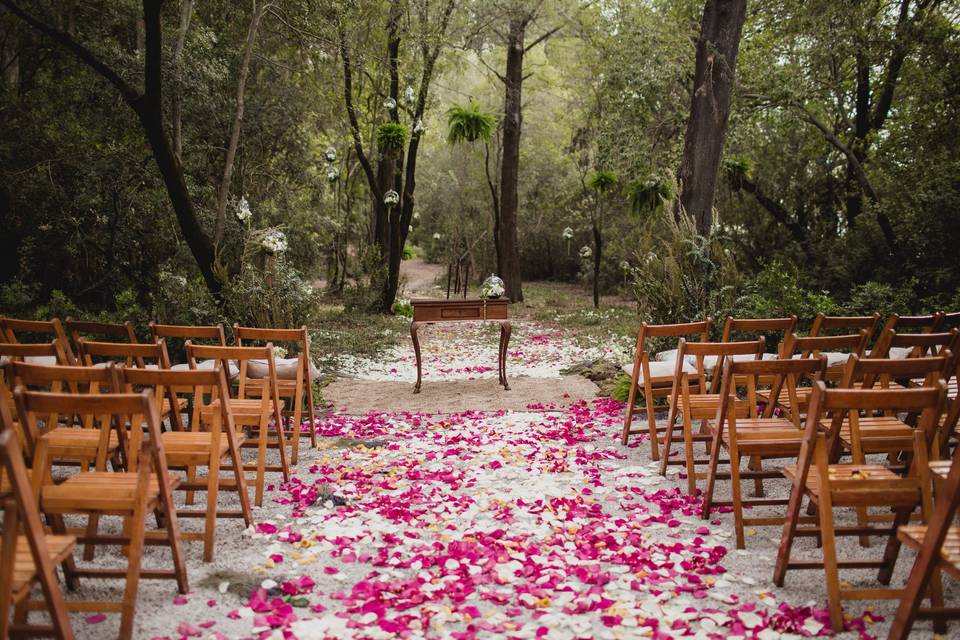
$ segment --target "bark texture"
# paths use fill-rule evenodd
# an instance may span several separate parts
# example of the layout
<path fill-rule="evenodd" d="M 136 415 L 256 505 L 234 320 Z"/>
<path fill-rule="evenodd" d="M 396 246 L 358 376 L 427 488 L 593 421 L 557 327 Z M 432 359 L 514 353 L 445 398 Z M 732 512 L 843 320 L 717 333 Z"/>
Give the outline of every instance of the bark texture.
<path fill-rule="evenodd" d="M 704 235 L 708 233 L 712 224 L 712 212 L 725 135 L 730 112 L 730 101 L 735 79 L 736 61 L 746 8 L 746 0 L 706 0 L 697 44 L 695 73 L 690 115 L 687 123 L 683 156 L 678 176 L 680 194 L 678 215 L 686 214 L 694 219 L 698 232 Z"/>
<path fill-rule="evenodd" d="M 520 140 L 522 125 L 522 97 L 524 41 L 528 18 L 512 18 L 508 24 L 506 70 L 503 78 L 505 87 L 503 130 L 503 145 L 500 187 L 500 216 L 496 239 L 498 243 L 498 271 L 505 284 L 506 295 L 512 302 L 523 301 L 517 229 L 519 164 L 520 158 Z"/>

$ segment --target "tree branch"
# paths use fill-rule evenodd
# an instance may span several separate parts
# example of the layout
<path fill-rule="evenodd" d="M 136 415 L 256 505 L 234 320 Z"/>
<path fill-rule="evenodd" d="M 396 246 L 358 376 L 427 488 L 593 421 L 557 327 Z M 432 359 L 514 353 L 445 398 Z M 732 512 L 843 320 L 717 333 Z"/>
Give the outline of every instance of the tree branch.
<path fill-rule="evenodd" d="M 774 219 L 788 229 L 795 239 L 803 245 L 807 239 L 806 229 L 794 219 L 783 205 L 763 192 L 758 184 L 743 176 L 738 176 L 738 185 L 742 190 L 752 194 L 759 204 L 770 213 Z"/>
<path fill-rule="evenodd" d="M 83 62 L 119 90 L 124 100 L 135 109 L 139 109 L 139 104 L 142 94 L 137 91 L 115 71 L 102 61 L 88 48 L 71 37 L 68 33 L 46 24 L 28 13 L 11 0 L 0 0 L 0 4 L 6 6 L 12 13 L 37 30 L 46 35 L 59 44 L 72 52 Z"/>
<path fill-rule="evenodd" d="M 343 65 L 345 104 L 355 151 L 366 176 L 370 188 L 376 201 L 382 201 L 382 195 L 370 162 L 363 149 L 359 124 L 353 99 L 353 83 L 350 54 L 346 42 L 346 34 L 343 29 L 342 25 L 338 24 L 339 49 Z"/>
<path fill-rule="evenodd" d="M 850 163 L 855 169 L 858 182 L 866 194 L 874 201 L 879 199 L 878 195 L 866 174 L 863 165 L 857 157 L 853 149 L 842 141 L 834 132 L 802 105 L 794 103 L 793 107 L 799 110 L 803 119 L 821 131 L 827 141 L 844 154 Z"/>
<path fill-rule="evenodd" d="M 563 25 L 559 25 L 549 30 L 542 34 L 537 38 L 529 44 L 524 47 L 524 53 L 528 52 L 539 44 L 543 42 L 552 36 L 561 29 Z"/>

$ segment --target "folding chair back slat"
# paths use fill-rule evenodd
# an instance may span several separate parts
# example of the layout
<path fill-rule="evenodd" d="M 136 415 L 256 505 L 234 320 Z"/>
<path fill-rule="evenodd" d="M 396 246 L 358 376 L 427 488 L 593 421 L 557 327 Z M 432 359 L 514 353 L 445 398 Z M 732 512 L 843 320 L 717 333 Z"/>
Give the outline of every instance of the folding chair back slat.
<path fill-rule="evenodd" d="M 55 318 L 48 321 L 28 320 L 18 319 L 0 316 L 0 342 L 9 343 L 24 342 L 23 338 L 30 336 L 42 336 L 51 338 L 59 343 L 66 358 L 65 364 L 75 364 L 76 357 L 63 326 L 59 319 Z M 27 342 L 34 342 L 37 340 L 30 340 Z"/>

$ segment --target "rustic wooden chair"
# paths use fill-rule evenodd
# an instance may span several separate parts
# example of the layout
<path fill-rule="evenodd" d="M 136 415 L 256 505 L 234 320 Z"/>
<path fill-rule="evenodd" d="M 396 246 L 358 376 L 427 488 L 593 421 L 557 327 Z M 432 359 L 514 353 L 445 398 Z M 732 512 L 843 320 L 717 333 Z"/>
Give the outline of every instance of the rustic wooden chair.
<path fill-rule="evenodd" d="M 764 353 L 765 340 L 761 337 L 755 341 L 725 343 L 687 342 L 684 337 L 680 339 L 673 383 L 670 398 L 666 432 L 660 462 L 660 475 L 666 475 L 668 464 L 681 464 L 686 467 L 688 491 L 689 495 L 695 495 L 698 476 L 695 466 L 709 464 L 709 458 L 695 459 L 694 446 L 697 441 L 705 443 L 709 454 L 712 437 L 709 430 L 709 421 L 715 419 L 721 402 L 721 395 L 707 393 L 708 388 L 704 361 L 707 356 L 717 357 L 717 366 L 722 370 L 726 359 L 750 354 L 759 361 Z M 675 423 L 678 413 L 681 417 L 684 448 L 683 457 L 676 460 L 670 460 L 671 449 L 676 427 Z M 746 418 L 753 410 L 746 402 L 738 400 L 735 404 L 739 415 Z M 688 355 L 695 359 L 696 372 L 691 374 L 685 371 L 682 365 Z M 693 424 L 696 419 L 701 422 L 700 432 L 695 433 Z M 696 387 L 691 387 L 691 378 L 696 378 Z"/>
<path fill-rule="evenodd" d="M 266 472 L 280 472 L 285 483 L 290 478 L 286 450 L 286 443 L 272 345 L 268 343 L 265 347 L 224 347 L 204 345 L 193 345 L 189 340 L 186 344 L 188 361 L 194 369 L 200 360 L 215 360 L 221 363 L 220 368 L 226 370 L 229 362 L 237 362 L 239 371 L 237 395 L 229 399 L 230 410 L 235 426 L 239 428 L 245 427 L 256 433 L 256 437 L 247 437 L 242 444 L 242 448 L 257 448 L 257 460 L 255 464 L 244 464 L 245 471 L 255 470 L 255 505 L 261 507 Z M 256 359 L 264 360 L 268 366 L 268 375 L 265 379 L 270 389 L 268 393 L 262 393 L 263 388 L 259 387 L 252 397 L 247 393 L 249 380 L 247 372 L 250 361 Z M 221 415 L 220 398 L 215 398 L 200 408 L 201 422 L 210 425 L 216 415 Z M 279 450 L 280 465 L 266 465 L 266 451 L 271 448 Z M 274 420 L 274 437 L 270 437 L 270 418 Z"/>
<path fill-rule="evenodd" d="M 131 322 L 116 323 L 75 320 L 68 317 L 64 323 L 72 344 L 79 357 L 78 347 L 80 339 L 103 339 L 114 342 L 122 342 L 134 344 L 138 342 L 134 328 Z"/>
<path fill-rule="evenodd" d="M 51 412 L 35 423 L 16 423 L 24 444 L 23 451 L 28 461 L 33 460 L 40 439 L 46 437 L 49 458 L 52 464 L 79 464 L 84 471 L 92 465 L 96 470 L 105 470 L 108 459 L 121 468 L 126 457 L 122 446 L 126 441 L 124 431 L 117 429 L 100 429 L 100 419 L 92 414 L 80 416 L 69 413 Z M 93 368 L 77 366 L 50 366 L 13 361 L 4 366 L 4 386 L 9 390 L 21 385 L 28 390 L 61 393 L 88 394 L 94 395 L 118 391 L 118 383 L 113 368 Z M 17 413 L 14 403 L 11 416 Z"/>
<path fill-rule="evenodd" d="M 865 329 L 855 334 L 823 336 L 810 336 L 800 337 L 794 334 L 784 342 L 781 354 L 782 358 L 804 359 L 823 356 L 827 361 L 826 380 L 839 380 L 842 376 L 845 364 L 851 355 L 861 355 L 866 347 L 868 335 Z M 768 391 L 758 391 L 758 397 L 764 405 L 764 417 L 772 417 L 778 410 L 795 421 L 803 419 L 812 387 L 804 386 L 796 389 L 795 397 L 790 397 L 785 389 L 781 389 L 778 395 L 774 396 Z"/>
<path fill-rule="evenodd" d="M 68 607 L 82 610 L 121 613 L 119 638 L 126 640 L 132 637 L 139 581 L 143 579 L 174 579 L 181 594 L 190 590 L 182 552 L 176 510 L 173 505 L 171 489 L 179 483 L 179 478 L 169 473 L 159 426 L 159 415 L 151 391 L 147 390 L 139 394 L 116 394 L 84 395 L 32 392 L 18 386 L 14 393 L 21 422 L 35 427 L 39 416 L 54 413 L 100 416 L 109 416 L 109 423 L 125 420 L 134 415 L 133 424 L 148 424 L 148 438 L 143 438 L 138 429 L 131 430 L 132 452 L 125 472 L 94 471 L 79 473 L 55 484 L 51 480 L 49 455 L 46 438 L 40 437 L 31 475 L 34 494 L 42 510 L 49 517 L 54 534 L 67 534 L 64 516 L 72 515 L 120 516 L 125 526 L 120 534 L 88 533 L 77 536 L 77 541 L 84 544 L 121 546 L 126 548 L 126 567 L 76 566 L 65 574 L 69 584 L 81 578 L 120 579 L 125 581 L 122 599 L 118 601 L 95 601 L 69 602 Z M 148 541 L 152 544 L 166 544 L 171 550 L 172 568 L 165 569 L 141 567 L 144 544 Z M 162 530 L 146 532 L 146 516 L 159 511 Z"/>
<path fill-rule="evenodd" d="M 799 422 L 773 417 L 737 416 L 737 386 L 746 386 L 746 402 L 749 407 L 757 407 L 757 385 L 771 378 L 774 391 L 784 388 L 790 396 L 795 397 L 796 389 L 802 377 L 813 381 L 823 378 L 826 368 L 826 359 L 821 357 L 802 360 L 786 359 L 751 361 L 726 360 L 720 396 L 721 402 L 715 420 L 710 426 L 712 438 L 710 460 L 706 487 L 703 500 L 702 517 L 708 518 L 713 507 L 729 505 L 734 509 L 737 548 L 744 549 L 744 525 L 774 525 L 783 523 L 783 517 L 763 517 L 745 518 L 743 514 L 744 507 L 786 505 L 786 499 L 763 498 L 762 484 L 755 499 L 743 498 L 740 479 L 753 479 L 760 484 L 765 479 L 782 478 L 782 469 L 764 470 L 756 463 L 753 469 L 741 471 L 740 464 L 744 457 L 759 461 L 769 459 L 798 458 L 802 437 Z M 732 501 L 717 501 L 713 499 L 716 479 L 731 479 Z M 719 473 L 718 469 L 722 447 L 729 452 L 729 473 Z"/>
<path fill-rule="evenodd" d="M 212 413 L 208 430 L 180 431 L 166 432 L 161 435 L 168 467 L 186 470 L 188 479 L 176 488 L 191 493 L 198 490 L 207 492 L 207 507 L 203 510 L 178 509 L 177 513 L 180 518 L 205 518 L 204 528 L 200 533 L 182 532 L 181 537 L 186 540 L 202 540 L 204 562 L 213 561 L 216 523 L 217 518 L 242 518 L 247 526 L 253 523 L 240 452 L 243 436 L 236 431 L 230 410 L 229 389 L 222 369 L 185 371 L 153 370 L 119 367 L 120 382 L 128 393 L 147 388 L 153 389 L 154 397 L 165 398 L 170 389 L 192 388 L 195 397 L 194 406 L 202 406 L 205 393 L 219 400 L 220 411 Z M 241 510 L 233 511 L 220 509 L 217 502 L 220 489 L 238 492 Z M 197 480 L 196 467 L 207 467 L 207 480 Z M 220 478 L 221 464 L 233 472 L 233 478 Z"/>
<path fill-rule="evenodd" d="M 793 483 L 774 574 L 774 584 L 783 587 L 787 570 L 823 568 L 825 572 L 831 627 L 839 633 L 843 628 L 842 600 L 898 598 L 901 590 L 889 588 L 860 588 L 841 586 L 838 569 L 879 569 L 878 580 L 885 587 L 890 583 L 900 544 L 895 535 L 896 527 L 907 523 L 913 510 L 919 505 L 923 522 L 927 521 L 932 506 L 927 451 L 932 442 L 945 397 L 945 386 L 941 381 L 932 387 L 909 389 L 827 389 L 823 381 L 817 381 L 812 394 L 798 462 L 785 468 L 784 473 Z M 837 437 L 841 424 L 846 420 L 853 432 L 859 428 L 861 411 L 905 411 L 919 414 L 909 472 L 903 477 L 882 464 L 829 464 L 829 442 Z M 886 534 L 888 541 L 881 560 L 841 560 L 837 558 L 836 536 L 870 536 Z M 882 507 L 894 509 L 896 515 L 893 527 L 836 526 L 833 511 L 837 508 Z M 794 540 L 799 536 L 816 536 L 822 546 L 822 561 L 805 561 L 792 558 Z M 817 509 L 816 526 L 801 526 L 801 505 L 806 496 Z M 932 591 L 935 601 L 942 603 L 942 594 L 938 586 Z M 828 415 L 830 420 L 829 430 L 824 432 L 821 425 Z"/>
<path fill-rule="evenodd" d="M 0 410 L 0 502 L 2 506 L 3 520 L 0 526 L 0 596 L 0 638 L 34 636 L 54 637 L 63 640 L 70 640 L 74 637 L 66 606 L 55 572 L 55 566 L 71 558 L 76 539 L 69 535 L 46 534 L 39 515 L 21 453 L 5 410 Z M 50 622 L 44 625 L 30 624 L 28 617 L 30 604 L 30 593 L 39 584 Z M 12 625 L 9 617 L 10 606 L 16 607 Z"/>
<path fill-rule="evenodd" d="M 921 602 L 930 591 L 931 583 L 940 579 L 937 574 L 940 569 L 955 579 L 960 579 L 960 527 L 950 526 L 957 516 L 960 505 L 960 448 L 944 470 L 942 463 L 931 463 L 931 473 L 941 475 L 934 511 L 927 526 L 919 525 L 900 526 L 898 530 L 898 539 L 918 554 L 901 597 L 899 606 L 888 634 L 888 640 L 904 640 L 909 637 L 916 618 L 930 618 L 944 620 L 948 618 L 960 618 L 960 609 L 939 607 L 921 608 Z"/>
<path fill-rule="evenodd" d="M 26 360 L 38 364 L 76 364 L 76 358 L 61 322 L 55 318 L 49 321 L 24 320 L 0 316 L 0 342 L 7 343 L 23 343 L 25 337 L 30 337 L 29 343 L 37 343 L 39 338 L 46 338 L 46 340 L 39 340 L 39 342 L 54 340 L 58 342 L 65 357 L 65 361 L 61 361 L 49 356 L 26 356 Z M 0 356 L 0 367 L 4 362 Z"/>
<path fill-rule="evenodd" d="M 170 370 L 170 362 L 165 343 L 162 339 L 155 343 L 124 343 L 91 341 L 80 338 L 78 342 L 78 353 L 84 365 L 92 367 L 103 367 L 111 363 L 144 369 L 153 369 Z M 184 431 L 182 415 L 188 404 L 187 399 L 178 396 L 174 390 L 164 388 L 165 394 L 157 397 L 160 407 L 161 420 L 170 422 L 172 429 L 176 431 Z"/>
<path fill-rule="evenodd" d="M 938 332 L 943 319 L 942 311 L 926 315 L 902 316 L 894 313 L 889 316 L 878 334 L 877 340 L 873 348 L 870 352 L 870 357 L 890 358 L 894 359 L 909 357 L 914 350 L 901 347 L 892 347 L 888 342 L 890 335 L 914 333 L 924 334 Z M 873 351 L 878 351 L 875 356 Z"/>
<path fill-rule="evenodd" d="M 299 449 L 299 442 L 302 436 L 302 411 L 306 407 L 310 423 L 310 439 L 312 448 L 317 446 L 313 385 L 317 373 L 311 360 L 309 334 L 305 326 L 295 329 L 284 329 L 243 327 L 234 324 L 233 333 L 237 346 L 252 343 L 290 344 L 298 352 L 296 357 L 286 358 L 274 358 L 277 375 L 277 386 L 280 399 L 290 399 L 292 407 L 284 411 L 285 416 L 292 417 L 293 423 L 287 434 L 292 444 L 291 464 L 297 464 Z M 267 375 L 267 362 L 253 359 L 248 365 L 247 393 L 254 395 L 265 386 Z"/>
<path fill-rule="evenodd" d="M 633 363 L 624 367 L 624 371 L 631 377 L 625 421 L 622 432 L 621 443 L 627 446 L 630 436 L 643 433 L 643 429 L 633 430 L 632 425 L 639 386 L 642 384 L 647 417 L 652 460 L 659 460 L 660 454 L 659 448 L 662 443 L 662 434 L 666 432 L 666 427 L 658 426 L 655 417 L 655 398 L 669 397 L 675 373 L 675 353 L 673 359 L 663 360 L 652 359 L 647 340 L 687 337 L 698 335 L 701 342 L 708 341 L 712 323 L 709 318 L 704 321 L 698 322 L 668 325 L 650 325 L 643 322 L 638 333 Z M 687 363 L 682 366 L 689 373 L 696 372 L 692 363 Z"/>
<path fill-rule="evenodd" d="M 227 346 L 224 328 L 222 324 L 203 326 L 179 325 L 162 324 L 151 321 L 148 326 L 155 343 L 163 339 L 167 344 L 168 354 L 175 349 L 171 344 L 171 340 L 175 341 L 178 348 L 189 339 L 194 344 L 212 344 L 218 346 Z M 184 346 L 184 361 L 172 363 L 170 368 L 175 371 L 191 369 L 186 359 Z M 218 366 L 216 360 L 200 361 L 197 366 L 201 369 L 214 369 Z M 231 362 L 229 374 L 229 380 L 236 377 L 237 367 Z"/>
<path fill-rule="evenodd" d="M 780 351 L 783 342 L 790 338 L 795 331 L 797 323 L 797 318 L 794 314 L 788 317 L 763 319 L 759 318 L 736 319 L 730 316 L 726 319 L 720 341 L 725 342 L 731 342 L 735 340 L 750 340 L 760 336 L 765 337 L 767 353 L 764 354 L 763 359 L 775 359 Z M 712 376 L 710 393 L 717 393 L 720 385 L 721 376 Z M 706 357 L 705 362 L 706 369 L 712 372 L 716 366 L 716 357 Z M 760 384 L 770 385 L 773 380 L 772 376 L 762 380 L 754 380 Z M 753 360 L 750 355 L 732 359 L 736 360 Z M 746 380 L 738 381 L 738 386 L 744 386 Z"/>
<path fill-rule="evenodd" d="M 12 394 L 12 390 L 15 385 L 6 381 L 5 366 L 13 362 L 29 362 L 49 364 L 67 364 L 68 360 L 63 349 L 63 343 L 55 339 L 47 343 L 24 343 L 8 342 L 0 343 L 0 404 L 5 404 L 9 412 L 15 416 L 16 411 Z M 29 447 L 18 425 L 14 422 L 18 435 L 18 444 L 22 449 Z"/>

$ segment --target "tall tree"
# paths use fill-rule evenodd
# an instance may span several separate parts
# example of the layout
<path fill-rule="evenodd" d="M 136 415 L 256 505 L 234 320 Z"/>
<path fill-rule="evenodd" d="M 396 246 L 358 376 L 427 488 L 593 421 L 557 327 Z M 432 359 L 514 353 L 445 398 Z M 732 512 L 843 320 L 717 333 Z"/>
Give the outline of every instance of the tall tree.
<path fill-rule="evenodd" d="M 355 62 L 349 44 L 344 15 L 337 15 L 338 44 L 343 67 L 343 93 L 354 149 L 368 182 L 374 215 L 374 240 L 387 264 L 377 305 L 382 312 L 390 314 L 399 286 L 399 273 L 403 250 L 413 216 L 415 198 L 417 156 L 423 131 L 423 119 L 437 60 L 445 44 L 445 37 L 457 0 L 443 0 L 438 10 L 432 12 L 430 0 L 409 3 L 402 0 L 390 0 L 386 24 L 386 45 L 385 60 L 388 76 L 384 106 L 388 113 L 388 122 L 377 127 L 378 162 L 375 170 L 364 147 L 354 93 Z M 400 91 L 400 67 L 402 36 L 402 23 L 411 9 L 418 28 L 420 76 L 418 89 L 411 96 Z M 412 127 L 408 129 L 400 124 L 400 102 L 412 98 L 413 105 L 409 110 Z"/>
<path fill-rule="evenodd" d="M 161 13 L 163 0 L 143 0 L 144 56 L 144 90 L 140 91 L 130 84 L 114 69 L 101 60 L 93 51 L 73 37 L 69 32 L 52 26 L 27 12 L 12 0 L 0 0 L 11 12 L 32 27 L 70 51 L 95 72 L 115 87 L 129 107 L 136 113 L 165 185 L 181 231 L 209 290 L 216 296 L 220 295 L 222 284 L 215 271 L 215 250 L 210 238 L 204 231 L 185 181 L 181 165 L 175 154 L 167 133 L 163 113 L 162 78 L 162 36 Z"/>
<path fill-rule="evenodd" d="M 697 44 L 694 84 L 681 164 L 678 175 L 680 190 L 678 215 L 686 214 L 694 219 L 699 234 L 707 235 L 713 220 L 712 212 L 725 135 L 730 113 L 730 101 L 735 79 L 736 62 L 746 11 L 746 0 L 706 0 L 701 22 L 701 29 Z"/>

